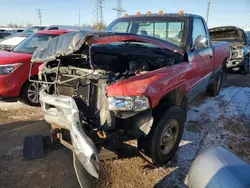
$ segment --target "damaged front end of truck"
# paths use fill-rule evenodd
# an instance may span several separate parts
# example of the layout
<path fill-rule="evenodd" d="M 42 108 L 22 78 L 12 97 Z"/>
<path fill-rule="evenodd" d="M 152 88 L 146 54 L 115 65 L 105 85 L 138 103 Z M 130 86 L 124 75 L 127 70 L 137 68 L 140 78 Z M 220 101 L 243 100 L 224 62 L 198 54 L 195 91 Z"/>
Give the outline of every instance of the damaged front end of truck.
<path fill-rule="evenodd" d="M 45 120 L 51 124 L 52 129 L 58 131 L 61 143 L 73 151 L 74 159 L 74 166 L 79 182 L 82 187 L 86 186 L 86 179 L 82 176 L 88 172 L 94 180 L 99 178 L 99 169 L 98 167 L 99 155 L 103 147 L 110 149 L 121 135 L 131 139 L 138 139 L 149 134 L 154 121 L 154 117 L 152 113 L 152 97 L 157 94 L 157 85 L 152 86 L 156 79 L 159 79 L 159 74 L 154 74 L 155 70 L 160 69 L 164 67 L 173 65 L 183 60 L 183 51 L 178 47 L 160 39 L 130 34 L 122 34 L 103 32 L 85 32 L 81 31 L 66 34 L 55 38 L 38 48 L 33 55 L 32 62 L 46 62 L 40 67 L 39 76 L 39 82 L 43 85 L 40 94 L 40 100 L 42 108 L 45 113 Z"/>

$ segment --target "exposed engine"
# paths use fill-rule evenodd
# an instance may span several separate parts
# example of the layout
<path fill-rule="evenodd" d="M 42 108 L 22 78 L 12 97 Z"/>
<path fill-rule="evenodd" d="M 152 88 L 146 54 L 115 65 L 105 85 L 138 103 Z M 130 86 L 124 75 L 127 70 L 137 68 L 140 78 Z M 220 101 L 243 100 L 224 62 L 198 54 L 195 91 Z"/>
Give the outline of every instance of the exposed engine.
<path fill-rule="evenodd" d="M 230 55 L 229 59 L 242 58 L 243 56 L 243 49 L 242 45 L 240 46 L 235 45 L 231 45 L 230 48 Z"/>
<path fill-rule="evenodd" d="M 108 103 L 106 93 L 106 87 L 120 80 L 129 78 L 133 76 L 138 76 L 157 69 L 184 61 L 182 55 L 181 55 L 169 50 L 147 45 L 143 43 L 127 43 L 121 42 L 123 43 L 92 45 L 91 50 L 88 50 L 88 46 L 75 54 L 69 56 L 65 56 L 56 61 L 48 62 L 44 71 L 44 79 L 52 82 L 56 81 L 56 84 L 51 85 L 49 93 L 54 93 L 60 95 L 70 96 L 78 100 L 79 108 L 83 114 L 84 120 L 88 122 L 88 124 L 93 126 L 89 129 L 94 129 L 100 126 L 104 129 L 107 129 L 113 126 L 115 122 L 114 114 L 108 110 Z M 86 55 L 81 55 L 85 53 Z"/>

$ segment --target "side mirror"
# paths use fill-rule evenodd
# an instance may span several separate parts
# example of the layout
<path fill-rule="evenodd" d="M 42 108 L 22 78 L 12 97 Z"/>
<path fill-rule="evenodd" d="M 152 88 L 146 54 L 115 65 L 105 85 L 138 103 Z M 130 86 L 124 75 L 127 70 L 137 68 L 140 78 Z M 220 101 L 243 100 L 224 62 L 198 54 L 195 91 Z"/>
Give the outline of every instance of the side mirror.
<path fill-rule="evenodd" d="M 195 48 L 200 50 L 203 49 L 210 47 L 209 46 L 209 41 L 207 36 L 205 36 L 199 35 L 195 40 L 194 42 Z"/>

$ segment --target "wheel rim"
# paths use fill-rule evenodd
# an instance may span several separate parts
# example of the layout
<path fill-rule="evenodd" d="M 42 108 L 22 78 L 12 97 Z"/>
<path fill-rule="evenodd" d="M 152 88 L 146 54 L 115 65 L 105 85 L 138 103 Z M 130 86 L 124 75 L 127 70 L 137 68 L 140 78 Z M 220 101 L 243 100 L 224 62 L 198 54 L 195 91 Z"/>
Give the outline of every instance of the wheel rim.
<path fill-rule="evenodd" d="M 163 130 L 160 140 L 160 150 L 163 155 L 165 155 L 169 153 L 174 147 L 177 139 L 179 130 L 178 129 L 178 124 L 177 120 L 174 119 L 169 122 L 167 127 Z"/>
<path fill-rule="evenodd" d="M 29 100 L 33 103 L 39 103 L 39 90 L 40 88 L 38 83 L 32 83 L 28 88 L 27 92 L 27 96 Z"/>

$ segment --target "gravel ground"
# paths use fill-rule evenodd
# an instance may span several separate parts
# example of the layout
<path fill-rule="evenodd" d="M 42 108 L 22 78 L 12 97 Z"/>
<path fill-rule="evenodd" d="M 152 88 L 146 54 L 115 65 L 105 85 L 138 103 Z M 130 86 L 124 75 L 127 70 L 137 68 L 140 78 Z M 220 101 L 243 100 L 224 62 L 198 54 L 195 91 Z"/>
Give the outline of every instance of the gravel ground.
<path fill-rule="evenodd" d="M 227 82 L 220 95 L 215 98 L 210 98 L 203 96 L 192 103 L 189 108 L 187 122 L 185 126 L 184 136 L 179 149 L 173 160 L 164 167 L 160 168 L 156 168 L 151 165 L 141 157 L 137 156 L 129 158 L 108 161 L 101 163 L 101 175 L 100 180 L 96 183 L 96 187 L 101 188 L 115 188 L 119 187 L 123 188 L 146 187 L 186 187 L 184 181 L 189 167 L 191 163 L 198 154 L 208 148 L 218 146 L 223 146 L 234 152 L 245 160 L 250 163 L 250 84 L 250 75 L 245 76 L 237 73 L 228 74 Z M 0 187 L 19 187 L 36 188 L 49 187 L 57 188 L 61 187 L 70 188 L 79 188 L 72 164 L 72 154 L 68 149 L 64 148 L 47 151 L 45 157 L 39 159 L 28 161 L 22 160 L 22 150 L 23 138 L 27 135 L 41 134 L 46 135 L 49 133 L 49 127 L 43 119 L 43 114 L 40 108 L 33 108 L 20 103 L 0 103 Z"/>

